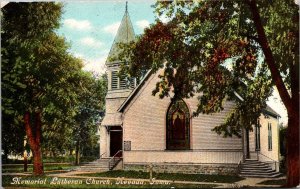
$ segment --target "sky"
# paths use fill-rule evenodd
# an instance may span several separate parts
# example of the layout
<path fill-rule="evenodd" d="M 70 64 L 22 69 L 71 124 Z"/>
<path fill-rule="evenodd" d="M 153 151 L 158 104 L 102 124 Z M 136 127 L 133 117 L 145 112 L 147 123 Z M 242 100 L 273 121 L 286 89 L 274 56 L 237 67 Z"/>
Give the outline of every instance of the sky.
<path fill-rule="evenodd" d="M 58 34 L 64 36 L 71 45 L 70 52 L 84 61 L 84 69 L 102 74 L 106 72 L 105 62 L 123 16 L 125 12 L 125 0 L 111 1 L 96 1 L 70 1 L 64 2 L 64 13 L 61 22 L 61 26 L 57 31 Z M 149 24 L 154 23 L 155 18 L 154 9 L 150 6 L 154 4 L 154 0 L 143 1 L 129 0 L 128 3 L 128 10 L 133 27 L 136 35 L 143 34 L 144 28 L 149 26 Z M 287 113 L 280 99 L 277 89 L 274 87 L 274 93 L 268 100 L 267 104 L 281 115 L 280 123 L 281 121 L 285 126 L 287 122 Z"/>
<path fill-rule="evenodd" d="M 85 64 L 84 69 L 90 71 L 94 71 L 101 74 L 105 72 L 105 66 L 104 64 L 123 16 L 125 12 L 125 1 L 100 1 L 72 2 L 64 2 L 64 12 L 61 23 L 61 28 L 56 32 L 66 38 L 71 44 L 70 52 L 83 60 Z M 149 24 L 154 22 L 155 16 L 151 7 L 154 1 L 128 1 L 128 10 L 134 30 L 136 35 L 143 33 L 145 27 L 149 26 Z"/>

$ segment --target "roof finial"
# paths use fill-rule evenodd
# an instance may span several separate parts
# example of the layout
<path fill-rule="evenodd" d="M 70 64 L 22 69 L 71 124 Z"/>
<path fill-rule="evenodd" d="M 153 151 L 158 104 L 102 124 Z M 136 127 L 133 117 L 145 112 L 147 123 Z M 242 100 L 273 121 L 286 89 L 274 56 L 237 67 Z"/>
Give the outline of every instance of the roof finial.
<path fill-rule="evenodd" d="M 128 10 L 128 1 L 126 1 L 126 6 L 125 11 L 127 14 Z"/>

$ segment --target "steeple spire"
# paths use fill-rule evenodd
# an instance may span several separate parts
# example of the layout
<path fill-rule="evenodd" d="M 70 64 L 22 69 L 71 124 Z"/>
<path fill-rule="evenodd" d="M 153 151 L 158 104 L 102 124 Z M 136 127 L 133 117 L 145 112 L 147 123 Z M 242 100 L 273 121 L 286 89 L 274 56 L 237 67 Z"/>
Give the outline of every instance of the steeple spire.
<path fill-rule="evenodd" d="M 109 59 L 113 57 L 117 57 L 119 53 L 119 50 L 118 43 L 128 43 L 135 40 L 135 36 L 132 24 L 129 16 L 128 9 L 128 2 L 126 2 L 125 11 L 125 12 L 120 25 L 118 29 L 117 33 L 111 48 L 107 59 L 106 61 L 106 65 L 117 62 L 119 62 L 116 60 L 112 62 Z"/>

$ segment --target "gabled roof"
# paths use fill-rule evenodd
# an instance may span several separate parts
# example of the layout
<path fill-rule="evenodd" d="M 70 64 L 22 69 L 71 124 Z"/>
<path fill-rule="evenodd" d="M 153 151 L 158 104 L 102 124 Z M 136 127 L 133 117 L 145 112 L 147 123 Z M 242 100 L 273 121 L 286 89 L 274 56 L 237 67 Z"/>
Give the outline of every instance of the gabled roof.
<path fill-rule="evenodd" d="M 145 83 L 150 77 L 153 73 L 152 70 L 149 70 L 140 83 L 131 93 L 127 98 L 122 104 L 117 111 L 120 112 L 124 111 L 125 108 L 130 104 L 131 100 L 135 97 Z M 264 113 L 277 118 L 278 117 L 280 117 L 280 115 L 274 110 L 269 106 L 267 105 L 263 112 Z M 244 101 L 244 100 L 235 90 L 234 93 L 235 95 L 239 100 Z"/>
<path fill-rule="evenodd" d="M 110 62 L 109 59 L 113 57 L 117 57 L 120 52 L 120 50 L 118 46 L 118 43 L 128 43 L 135 40 L 135 36 L 132 24 L 130 19 L 129 14 L 127 10 L 127 3 L 125 13 L 122 19 L 121 23 L 119 27 L 115 38 L 111 48 L 107 59 L 105 64 L 108 65 L 116 62 L 120 62 L 117 60 L 112 61 L 114 62 Z"/>
<path fill-rule="evenodd" d="M 264 113 L 277 118 L 277 117 L 281 117 L 278 113 L 269 106 L 267 104 L 267 106 L 263 111 Z"/>
<path fill-rule="evenodd" d="M 279 117 L 281 117 L 279 114 L 268 105 L 265 106 L 267 107 L 262 110 L 262 113 L 267 114 L 276 118 Z M 235 90 L 234 93 L 235 95 L 239 100 L 244 101 L 244 100 Z"/>

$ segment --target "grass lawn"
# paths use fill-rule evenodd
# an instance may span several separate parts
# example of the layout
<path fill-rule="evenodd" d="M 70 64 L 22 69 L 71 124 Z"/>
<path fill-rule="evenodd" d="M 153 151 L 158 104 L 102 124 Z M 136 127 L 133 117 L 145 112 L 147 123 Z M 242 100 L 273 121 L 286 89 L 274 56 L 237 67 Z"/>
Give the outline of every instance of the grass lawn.
<path fill-rule="evenodd" d="M 153 178 L 161 180 L 166 180 L 187 181 L 206 182 L 227 183 L 233 183 L 245 179 L 238 176 L 213 175 L 193 174 L 172 173 L 153 173 Z M 103 177 L 111 177 L 118 178 L 116 177 L 134 178 L 138 178 L 149 179 L 149 174 L 148 172 L 136 171 L 130 171 L 114 170 L 116 171 L 111 171 L 99 173 L 83 174 L 82 175 L 82 176 Z"/>
<path fill-rule="evenodd" d="M 44 164 L 44 171 L 50 171 L 59 170 L 59 171 L 71 169 L 76 167 L 68 164 Z M 14 164 L 16 165 L 2 166 L 2 173 L 22 173 L 24 172 L 24 168 L 22 164 Z M 28 169 L 27 169 L 30 174 L 33 170 L 33 166 L 32 165 L 28 165 Z"/>
<path fill-rule="evenodd" d="M 270 180 L 266 180 L 262 182 L 261 182 L 257 184 L 272 185 L 281 185 L 281 186 L 285 184 L 286 184 L 286 179 L 279 179 L 275 180 L 277 179 L 274 179 Z"/>
<path fill-rule="evenodd" d="M 68 189 L 75 188 L 79 189 L 82 188 L 169 188 L 173 187 L 178 188 L 211 188 L 219 185 L 213 184 L 196 185 L 194 184 L 171 184 L 173 183 L 165 184 L 151 184 L 144 182 L 129 184 L 123 183 L 119 181 L 109 181 L 102 179 L 95 179 L 103 182 L 102 183 L 91 183 L 91 179 L 88 182 L 92 184 L 87 184 L 87 183 L 87 179 L 63 178 L 56 178 L 60 181 L 54 179 L 56 177 L 49 177 L 43 176 L 37 177 L 29 176 L 2 176 L 2 183 L 4 187 L 15 188 L 21 187 L 44 188 L 64 188 Z M 16 177 L 22 180 L 19 180 L 19 184 L 10 184 L 15 181 Z M 33 184 L 29 182 L 40 181 L 46 182 L 41 184 Z M 63 183 L 64 181 L 70 183 Z M 28 182 L 25 184 L 21 182 Z"/>

